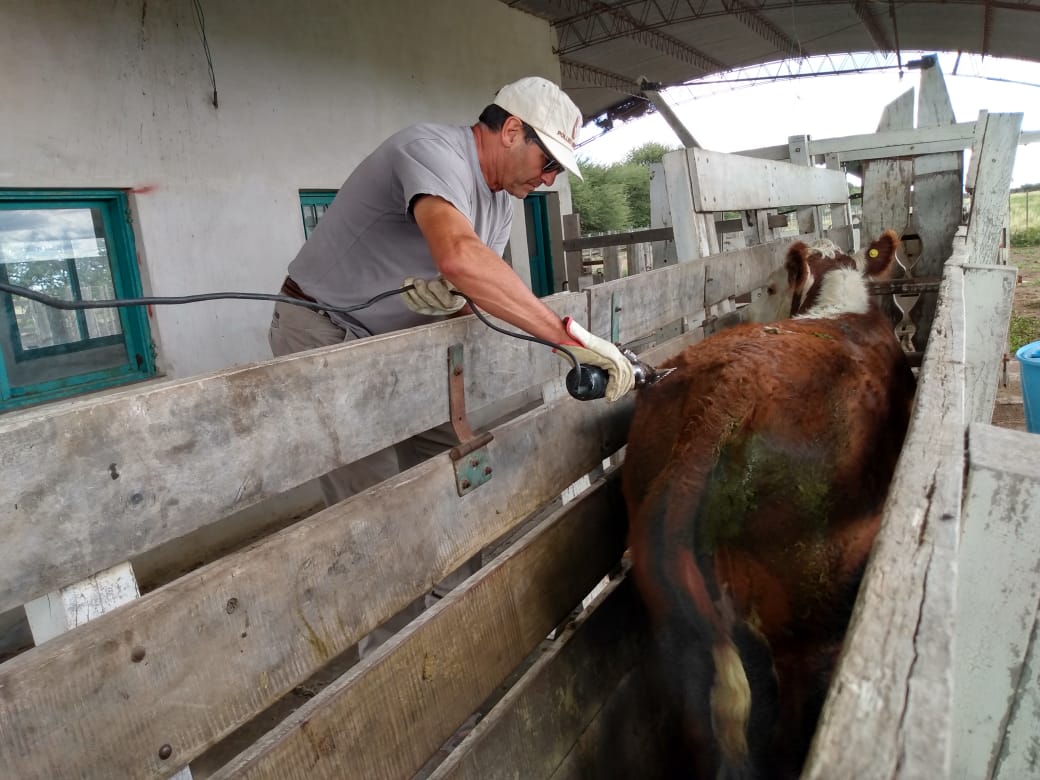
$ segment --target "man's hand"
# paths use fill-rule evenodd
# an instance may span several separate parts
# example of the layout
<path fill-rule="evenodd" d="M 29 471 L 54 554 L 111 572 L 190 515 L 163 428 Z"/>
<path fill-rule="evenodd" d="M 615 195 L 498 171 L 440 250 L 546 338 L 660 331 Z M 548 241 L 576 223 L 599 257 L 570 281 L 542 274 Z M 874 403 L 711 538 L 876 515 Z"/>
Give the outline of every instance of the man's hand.
<path fill-rule="evenodd" d="M 413 286 L 413 289 L 405 290 L 401 294 L 407 307 L 418 314 L 433 316 L 441 316 L 453 314 L 467 304 L 462 296 L 454 294 L 455 287 L 448 281 L 439 277 L 428 281 L 409 277 L 404 280 L 403 287 Z"/>
<path fill-rule="evenodd" d="M 582 363 L 596 366 L 607 371 L 609 379 L 605 394 L 607 402 L 614 402 L 623 396 L 634 387 L 634 378 L 632 366 L 615 345 L 590 333 L 570 317 L 566 317 L 563 321 L 564 327 L 569 336 L 582 346 L 563 345 Z M 564 353 L 557 351 L 560 356 L 567 359 Z"/>

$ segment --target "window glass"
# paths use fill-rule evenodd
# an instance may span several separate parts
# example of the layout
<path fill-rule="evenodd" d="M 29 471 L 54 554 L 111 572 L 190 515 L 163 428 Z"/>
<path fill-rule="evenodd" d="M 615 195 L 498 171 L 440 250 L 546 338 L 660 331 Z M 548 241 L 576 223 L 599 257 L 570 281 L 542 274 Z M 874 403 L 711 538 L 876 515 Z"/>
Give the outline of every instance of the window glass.
<path fill-rule="evenodd" d="M 35 400 L 47 400 L 135 378 L 141 372 L 152 373 L 152 359 L 144 347 L 148 342 L 147 321 L 142 312 L 130 314 L 125 309 L 109 308 L 65 309 L 8 290 L 0 295 L 0 410 Z M 82 302 L 134 296 L 139 288 L 136 265 L 128 249 L 132 246 L 129 230 L 114 219 L 126 209 L 120 207 L 121 194 L 77 204 L 70 198 L 33 197 L 13 202 L 12 194 L 0 192 L 0 282 L 61 301 Z"/>

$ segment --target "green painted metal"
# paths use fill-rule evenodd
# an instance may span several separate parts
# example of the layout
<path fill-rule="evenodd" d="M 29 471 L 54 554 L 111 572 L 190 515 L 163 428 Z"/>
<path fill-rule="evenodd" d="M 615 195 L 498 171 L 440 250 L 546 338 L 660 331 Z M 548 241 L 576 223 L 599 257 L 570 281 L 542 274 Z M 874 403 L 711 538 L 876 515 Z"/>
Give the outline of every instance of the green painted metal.
<path fill-rule="evenodd" d="M 620 317 L 622 309 L 621 304 L 621 296 L 620 292 L 614 291 L 611 297 L 611 341 L 617 344 L 620 340 Z"/>
<path fill-rule="evenodd" d="M 299 194 L 305 237 L 309 237 L 320 218 L 331 204 L 337 192 L 336 190 L 300 190 Z"/>
<path fill-rule="evenodd" d="M 37 358 L 123 343 L 126 354 L 125 363 L 107 368 L 23 385 L 12 385 L 8 366 L 0 354 L 0 411 L 67 397 L 149 378 L 155 375 L 155 356 L 146 309 L 139 306 L 117 308 L 122 335 L 91 338 L 45 348 L 31 356 Z M 95 228 L 104 238 L 114 294 L 118 298 L 142 297 L 129 205 L 125 190 L 47 190 L 13 189 L 0 191 L 0 211 L 25 210 L 90 209 L 95 220 Z M 3 294 L 4 304 L 0 315 L 17 331 L 10 295 Z M 77 311 L 76 318 L 81 336 L 87 334 L 85 314 Z M 75 267 L 69 275 L 75 289 Z M 12 347 L 19 346 L 19 339 L 12 338 Z"/>
<path fill-rule="evenodd" d="M 528 233 L 528 250 L 532 289 L 536 296 L 541 297 L 555 293 L 552 266 L 551 247 L 546 193 L 536 193 L 528 194 L 524 202 Z"/>

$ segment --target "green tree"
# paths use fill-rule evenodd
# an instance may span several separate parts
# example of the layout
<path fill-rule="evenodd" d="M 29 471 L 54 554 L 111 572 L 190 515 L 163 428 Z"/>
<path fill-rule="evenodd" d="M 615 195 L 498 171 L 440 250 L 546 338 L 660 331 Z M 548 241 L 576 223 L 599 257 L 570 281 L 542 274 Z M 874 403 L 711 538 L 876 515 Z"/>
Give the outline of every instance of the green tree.
<path fill-rule="evenodd" d="M 630 224 L 629 206 L 624 187 L 614 171 L 616 167 L 584 160 L 578 163 L 584 179 L 580 181 L 573 177 L 571 182 L 573 209 L 579 215 L 583 233 L 622 230 Z"/>
<path fill-rule="evenodd" d="M 648 228 L 650 224 L 649 168 L 651 164 L 660 162 L 665 153 L 672 151 L 674 147 L 651 141 L 629 151 L 621 162 L 607 165 L 585 161 L 579 162 L 585 181 L 571 180 L 574 210 L 579 214 L 584 233 Z"/>
<path fill-rule="evenodd" d="M 661 162 L 663 157 L 667 152 L 676 150 L 678 147 L 668 145 L 653 141 L 650 141 L 629 151 L 624 159 L 625 163 L 641 165 L 648 168 L 652 164 Z"/>

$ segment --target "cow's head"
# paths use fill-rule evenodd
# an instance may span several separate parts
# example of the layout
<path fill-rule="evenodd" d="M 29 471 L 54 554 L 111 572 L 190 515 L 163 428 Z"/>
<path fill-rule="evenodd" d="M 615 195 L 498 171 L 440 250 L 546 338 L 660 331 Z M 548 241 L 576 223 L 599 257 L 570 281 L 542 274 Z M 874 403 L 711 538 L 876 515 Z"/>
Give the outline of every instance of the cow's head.
<path fill-rule="evenodd" d="M 863 280 L 884 278 L 890 271 L 900 242 L 894 231 L 889 230 L 854 256 L 848 255 L 829 239 L 820 239 L 808 245 L 798 240 L 789 248 L 784 266 L 770 276 L 764 294 L 750 306 L 751 322 L 772 322 L 794 316 L 811 317 L 826 317 L 848 312 L 862 313 L 867 311 L 869 300 Z"/>

